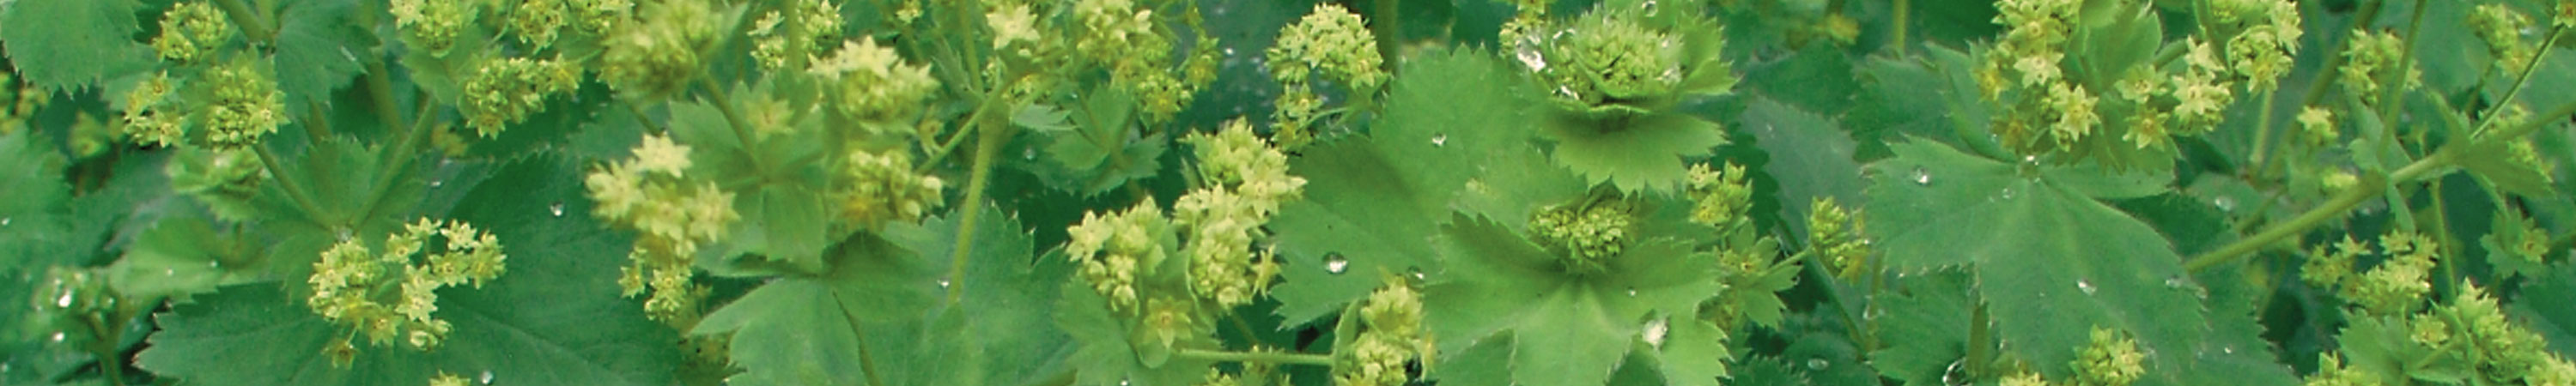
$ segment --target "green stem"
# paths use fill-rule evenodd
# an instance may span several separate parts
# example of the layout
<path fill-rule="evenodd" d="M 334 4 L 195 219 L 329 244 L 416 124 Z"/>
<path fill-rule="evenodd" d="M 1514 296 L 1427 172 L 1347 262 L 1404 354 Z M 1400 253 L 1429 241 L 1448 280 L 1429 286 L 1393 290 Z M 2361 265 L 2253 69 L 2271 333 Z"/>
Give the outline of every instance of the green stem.
<path fill-rule="evenodd" d="M 962 280 L 975 240 L 972 236 L 981 216 L 977 215 L 984 200 L 996 156 L 1009 134 L 1006 126 L 994 126 L 989 118 L 978 117 L 969 123 L 986 126 L 976 129 L 980 132 L 979 145 L 975 154 L 964 202 L 960 204 L 958 213 L 965 214 L 958 228 L 950 272 L 947 276 L 950 283 L 957 283 L 947 287 L 947 299 L 950 304 L 956 304 L 962 296 Z"/>
<path fill-rule="evenodd" d="M 1401 20 L 1399 12 L 1399 5 L 1402 0 L 1375 0 L 1375 32 L 1379 53 L 1383 58 L 1382 63 L 1388 72 L 1392 73 L 1396 64 L 1400 62 L 1399 55 L 1402 41 L 1399 36 L 1401 32 Z"/>
<path fill-rule="evenodd" d="M 431 118 L 436 115 L 429 111 L 433 107 L 432 98 L 422 97 L 420 101 L 417 116 L 418 120 L 407 126 L 397 124 L 401 136 L 393 146 L 381 150 L 385 152 L 377 177 L 371 184 L 374 189 L 371 194 L 379 195 L 391 191 L 394 184 L 402 180 L 396 177 L 401 175 L 420 152 L 419 146 L 424 138 L 434 131 L 428 127 Z M 362 214 L 368 216 L 374 216 L 383 200 L 372 200 L 364 204 L 366 209 Z M 388 122 L 401 122 L 399 114 L 385 115 Z"/>
<path fill-rule="evenodd" d="M 2268 165 L 2270 145 L 2274 129 L 2274 116 L 2277 103 L 2276 98 L 2277 86 L 2263 91 L 2257 100 L 2261 103 L 2260 109 L 2256 118 L 2257 130 L 2249 163 L 2257 165 L 2256 174 L 2261 174 L 2264 165 Z"/>
<path fill-rule="evenodd" d="M 2541 45 L 2543 51 L 2534 55 L 2525 65 L 2514 84 L 2509 88 L 2507 93 L 2495 103 L 2484 115 L 2477 124 L 2480 131 L 2493 124 L 2500 113 L 2510 108 L 2511 104 L 2530 81 L 2540 63 L 2547 57 L 2546 53 L 2547 47 L 2553 47 L 2565 31 L 2565 27 L 2560 26 L 2551 28 L 2549 35 Z"/>
<path fill-rule="evenodd" d="M 2386 123 L 2386 132 L 2391 133 L 2385 139 L 2394 143 L 2394 129 L 2402 126 L 2397 121 L 2398 106 L 2405 105 L 2401 99 L 2404 94 L 2408 74 L 2412 72 L 2415 64 L 2412 58 L 2415 56 L 2427 0 L 2418 0 L 2412 10 L 2408 28 L 2403 42 L 2405 46 L 2402 51 L 2395 70 L 2382 85 L 2382 96 L 2379 101 L 2380 122 Z"/>
<path fill-rule="evenodd" d="M 216 5 L 226 13 L 236 26 L 240 28 L 246 36 L 256 43 L 267 43 L 274 35 L 263 16 L 253 7 L 241 0 L 216 0 Z"/>
<path fill-rule="evenodd" d="M 1906 53 L 1906 44 L 1909 34 L 1910 0 L 1894 0 L 1892 17 L 1893 23 L 1891 37 L 1895 56 L 1902 58 Z"/>
<path fill-rule="evenodd" d="M 1244 352 L 1175 348 L 1172 353 L 1172 357 L 1202 360 L 1303 365 L 1322 366 L 1330 366 L 1334 363 L 1330 355 L 1281 352 Z"/>
<path fill-rule="evenodd" d="M 2393 181 L 2404 182 L 2448 162 L 2447 151 L 2423 159 L 2407 166 L 2386 179 L 2376 175 L 2366 176 L 2359 184 L 2336 195 L 2326 203 L 2301 214 L 2288 222 L 2272 226 L 2257 234 L 2227 245 L 2217 250 L 2193 258 L 2185 265 L 2188 271 L 2197 272 L 2250 255 L 2278 241 L 2304 232 L 2327 221 L 2343 216 L 2349 210 L 2379 195 Z"/>
<path fill-rule="evenodd" d="M 1968 340 L 1968 350 L 1965 356 L 1967 372 L 1974 378 L 1982 378 L 1986 373 L 1985 368 L 1987 364 L 1991 362 L 1992 349 L 1988 343 L 1991 339 L 1990 320 L 1988 309 L 1982 303 L 1972 309 L 1971 322 Z"/>
<path fill-rule="evenodd" d="M 280 185 L 280 189 L 285 191 L 292 200 L 307 213 L 307 217 L 327 226 L 344 226 L 335 214 L 329 213 L 310 197 L 308 189 L 299 179 L 291 178 L 294 173 L 290 173 L 280 167 L 279 158 L 265 144 L 251 146 L 264 166 Z"/>

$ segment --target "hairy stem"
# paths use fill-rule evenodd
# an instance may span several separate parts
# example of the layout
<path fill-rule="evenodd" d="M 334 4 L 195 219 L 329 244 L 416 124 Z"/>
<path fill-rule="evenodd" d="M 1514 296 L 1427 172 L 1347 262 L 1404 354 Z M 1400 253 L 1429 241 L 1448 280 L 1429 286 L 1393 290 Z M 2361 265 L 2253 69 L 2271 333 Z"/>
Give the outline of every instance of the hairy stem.
<path fill-rule="evenodd" d="M 1175 348 L 1172 353 L 1172 357 L 1202 360 L 1257 363 L 1288 364 L 1299 365 L 1330 366 L 1334 363 L 1330 355 L 1281 352 L 1246 352 Z"/>
<path fill-rule="evenodd" d="M 280 185 L 280 189 L 286 192 L 292 201 L 306 212 L 307 217 L 326 226 L 345 226 L 336 214 L 329 213 L 310 197 L 308 187 L 299 180 L 291 177 L 294 173 L 289 173 L 280 167 L 279 157 L 263 144 L 251 146 L 260 160 L 271 176 L 277 180 Z"/>
<path fill-rule="evenodd" d="M 274 33 L 261 13 L 243 0 L 216 0 L 216 5 L 225 12 L 237 27 L 253 42 L 264 44 L 274 37 Z"/>
<path fill-rule="evenodd" d="M 964 202 L 960 204 L 958 212 L 964 214 L 958 229 L 950 270 L 948 276 L 951 283 L 958 283 L 947 287 L 947 303 L 956 304 L 962 296 L 962 280 L 974 243 L 973 232 L 980 222 L 978 212 L 984 200 L 997 153 L 1008 137 L 1007 125 L 995 125 L 989 118 L 977 117 L 971 124 L 986 126 L 976 130 L 980 132 L 978 148 L 975 153 Z"/>

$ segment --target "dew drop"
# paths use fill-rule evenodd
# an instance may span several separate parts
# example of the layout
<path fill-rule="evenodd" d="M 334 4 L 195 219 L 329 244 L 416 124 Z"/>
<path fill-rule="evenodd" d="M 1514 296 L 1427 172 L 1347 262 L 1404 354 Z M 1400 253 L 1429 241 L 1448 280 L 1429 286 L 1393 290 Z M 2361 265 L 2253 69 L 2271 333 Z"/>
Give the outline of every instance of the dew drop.
<path fill-rule="evenodd" d="M 562 217 L 564 214 L 564 204 L 561 202 L 554 202 L 547 208 L 553 217 Z"/>
<path fill-rule="evenodd" d="M 1436 147 L 1440 147 L 1445 146 L 1446 136 L 1445 134 L 1439 134 L 1431 139 L 1431 143 Z"/>
<path fill-rule="evenodd" d="M 1035 148 L 1031 147 L 1032 148 L 1025 148 L 1023 152 L 1023 158 L 1029 160 L 1034 160 L 1037 155 Z"/>
<path fill-rule="evenodd" d="M 1931 177 L 1925 169 L 1921 167 L 1918 167 L 1913 170 L 1912 179 L 1919 185 L 1928 186 L 1931 181 Z"/>
<path fill-rule="evenodd" d="M 2213 205 L 2222 212 L 2232 212 L 2235 208 L 2235 201 L 2229 197 L 2219 197 L 2213 200 Z"/>
<path fill-rule="evenodd" d="M 1635 297 L 1638 295 L 1638 291 L 1632 288 L 1627 290 L 1626 291 L 1626 295 L 1630 297 Z"/>
<path fill-rule="evenodd" d="M 1812 370 L 1823 370 L 1829 367 L 1830 363 L 1824 359 L 1818 358 L 1811 358 L 1806 362 L 1806 366 Z"/>
<path fill-rule="evenodd" d="M 951 282 L 946 279 L 939 279 L 936 283 L 939 287 L 944 289 L 951 286 Z"/>
<path fill-rule="evenodd" d="M 175 269 L 165 268 L 164 272 L 164 276 L 175 276 Z"/>
<path fill-rule="evenodd" d="M 1641 9 L 1645 11 L 1648 16 L 1655 15 L 1659 9 L 1655 0 L 1646 0 L 1641 5 Z"/>
<path fill-rule="evenodd" d="M 486 370 L 481 372 L 478 378 L 479 383 L 487 385 L 493 383 L 494 375 L 490 370 Z"/>
<path fill-rule="evenodd" d="M 67 335 L 63 332 L 58 331 L 52 334 L 51 341 L 59 343 L 64 341 L 67 339 Z"/>
<path fill-rule="evenodd" d="M 428 184 L 429 187 L 435 189 L 443 187 L 443 180 L 431 180 Z"/>
<path fill-rule="evenodd" d="M 2005 200 L 2012 200 L 2015 196 L 2015 191 L 2010 188 L 2005 188 L 2000 192 L 2000 197 Z"/>
<path fill-rule="evenodd" d="M 12 218 L 0 218 L 0 226 L 7 226 L 12 222 Z"/>
<path fill-rule="evenodd" d="M 1669 331 L 1669 323 L 1664 319 L 1660 318 L 1648 321 L 1643 330 L 1643 339 L 1653 347 L 1660 348 L 1662 343 L 1665 341 Z"/>
<path fill-rule="evenodd" d="M 1516 58 L 1527 68 L 1533 72 L 1543 71 L 1548 65 L 1543 54 L 1538 51 L 1535 44 L 1523 44 L 1516 51 Z"/>
<path fill-rule="evenodd" d="M 1408 270 L 1410 276 L 1417 280 L 1427 280 L 1427 277 L 1425 273 L 1420 267 L 1416 266 L 1417 267 L 1410 267 Z"/>
<path fill-rule="evenodd" d="M 1119 386 L 1129 386 L 1131 381 L 1122 379 L 1119 383 Z"/>
<path fill-rule="evenodd" d="M 2022 158 L 2024 163 L 2036 163 L 2036 155 L 2026 155 Z"/>
<path fill-rule="evenodd" d="M 2077 281 L 2077 287 L 2084 293 L 2088 295 L 2093 295 L 2099 290 L 2088 281 L 2082 280 Z"/>
<path fill-rule="evenodd" d="M 2164 283 L 2167 287 L 2175 289 L 2185 289 L 2188 283 L 2180 277 L 2178 276 L 2166 279 Z"/>
<path fill-rule="evenodd" d="M 1350 262 L 1341 254 L 1336 252 L 1326 254 L 1325 266 L 1326 272 L 1338 275 L 1347 271 Z"/>
<path fill-rule="evenodd" d="M 1223 55 L 1228 56 L 1235 56 L 1236 52 L 1235 48 L 1231 47 L 1223 48 Z"/>
<path fill-rule="evenodd" d="M 63 308 L 67 308 L 73 303 L 73 293 L 67 291 L 60 295 L 56 301 L 56 306 Z"/>

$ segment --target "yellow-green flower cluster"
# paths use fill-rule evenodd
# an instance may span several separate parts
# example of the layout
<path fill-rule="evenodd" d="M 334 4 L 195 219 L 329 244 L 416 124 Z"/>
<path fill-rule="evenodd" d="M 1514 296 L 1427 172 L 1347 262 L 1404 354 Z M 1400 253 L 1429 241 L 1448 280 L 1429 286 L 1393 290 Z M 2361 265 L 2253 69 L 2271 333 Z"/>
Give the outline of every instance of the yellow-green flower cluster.
<path fill-rule="evenodd" d="M 1597 199 L 1584 202 L 1549 207 L 1534 213 L 1528 227 L 1536 240 L 1558 254 L 1560 261 L 1568 271 L 1578 274 L 1586 274 L 1606 271 L 1610 259 L 1619 256 L 1635 234 L 1635 216 L 1633 204 L 1623 199 Z"/>
<path fill-rule="evenodd" d="M 1138 276 L 1140 267 L 1158 266 L 1167 256 L 1163 244 L 1168 227 L 1159 209 L 1149 199 L 1123 212 L 1114 212 L 1104 216 L 1097 212 L 1086 213 L 1084 221 L 1068 229 L 1069 240 L 1065 248 L 1069 259 L 1078 265 L 1077 272 L 1097 293 L 1107 298 L 1113 310 L 1135 310 L 1139 304 Z"/>
<path fill-rule="evenodd" d="M 161 58 L 174 63 L 194 63 L 200 60 L 212 49 L 223 44 L 231 38 L 233 29 L 220 10 L 204 2 L 188 2 L 175 5 L 164 14 L 160 22 L 160 34 L 151 43 Z"/>
<path fill-rule="evenodd" d="M 2103 121 L 2094 109 L 2098 99 L 2091 90 L 2066 78 L 2062 65 L 2068 43 L 2073 35 L 2075 13 L 2081 2 L 2073 0 L 2006 0 L 1997 3 L 1999 14 L 1993 21 L 2007 28 L 2006 32 L 1976 71 L 1982 94 L 1988 101 L 2012 101 L 2014 96 L 2024 94 L 2034 102 L 2008 104 L 2003 116 L 1996 119 L 1994 131 L 2006 144 L 2028 155 L 2074 143 L 2091 134 Z"/>
<path fill-rule="evenodd" d="M 2310 146 L 2325 146 L 2334 144 L 2339 136 L 2339 132 L 2335 125 L 2333 112 L 2327 109 L 2314 106 L 2303 107 L 2301 112 L 2296 116 L 2296 122 L 2300 125 L 2303 142 Z"/>
<path fill-rule="evenodd" d="M 937 177 L 914 173 L 909 154 L 899 149 L 888 151 L 882 154 L 861 149 L 852 149 L 843 168 L 843 173 L 851 183 L 849 189 L 841 194 L 842 203 L 841 208 L 844 218 L 865 226 L 873 226 L 892 221 L 910 221 L 919 218 L 942 203 L 940 193 L 944 183 Z"/>
<path fill-rule="evenodd" d="M 1197 89 L 1213 79 L 1213 39 L 1201 33 L 1194 42 L 1199 51 L 1187 68 L 1207 66 L 1204 75 L 1194 70 L 1187 79 L 1172 73 L 1176 63 L 1173 53 L 1177 39 L 1169 29 L 1157 27 L 1153 9 L 1141 8 L 1131 0 L 1080 0 L 1074 4 L 1074 15 L 1081 27 L 1075 35 L 1075 49 L 1082 60 L 1109 71 L 1112 84 L 1133 94 L 1140 103 L 1142 115 L 1147 122 L 1160 122 L 1170 119 L 1192 100 Z"/>
<path fill-rule="evenodd" d="M 444 56 L 467 27 L 473 24 L 479 12 L 477 5 L 484 2 L 472 0 L 391 0 L 391 11 L 404 41 L 435 56 Z"/>
<path fill-rule="evenodd" d="M 597 35 L 616 31 L 630 21 L 628 15 L 635 6 L 628 0 L 565 0 L 570 8 L 569 14 L 573 19 L 571 24 L 584 33 Z"/>
<path fill-rule="evenodd" d="M 2004 378 L 1999 384 L 2003 386 L 2049 386 L 2054 385 L 2039 374 L 2031 372 L 2024 372 Z"/>
<path fill-rule="evenodd" d="M 249 221 L 259 214 L 251 201 L 257 196 L 260 182 L 265 179 L 266 171 L 253 152 L 247 149 L 213 149 L 183 148 L 165 166 L 164 171 L 170 178 L 171 190 L 188 195 L 204 205 L 219 218 L 234 221 Z"/>
<path fill-rule="evenodd" d="M 2320 362 L 2317 372 L 2309 376 L 2303 385 L 2310 386 L 2378 386 L 2386 384 L 2374 374 L 2359 368 L 2346 366 L 2339 355 L 2332 353 L 2326 353 L 2320 356 Z"/>
<path fill-rule="evenodd" d="M 1433 343 L 1423 330 L 1424 315 L 1419 293 L 1404 284 L 1392 284 L 1373 293 L 1361 308 L 1359 315 L 1361 327 L 1347 350 L 1337 350 L 1333 366 L 1334 384 L 1349 386 L 1399 386 L 1407 383 L 1406 363 L 1433 354 Z"/>
<path fill-rule="evenodd" d="M 1692 222 L 1714 226 L 1726 226 L 1743 220 L 1745 212 L 1750 208 L 1751 189 L 1745 179 L 1747 172 L 1743 167 L 1728 161 L 1722 168 L 1712 168 L 1705 164 L 1693 165 L 1689 173 L 1689 193 L 1695 204 L 1690 218 Z"/>
<path fill-rule="evenodd" d="M 521 121 L 542 108 L 547 96 L 570 92 L 579 86 L 580 70 L 578 66 L 557 60 L 532 60 L 525 58 L 507 58 L 484 62 L 463 84 L 463 94 L 460 108 L 473 128 L 484 137 L 495 137 L 509 125 Z"/>
<path fill-rule="evenodd" d="M 686 171 L 691 165 L 688 146 L 677 144 L 662 135 L 646 135 L 628 159 L 617 161 L 585 176 L 588 197 L 596 203 L 592 214 L 615 224 L 640 231 L 643 236 L 630 253 L 631 266 L 623 268 L 620 283 L 627 297 L 651 293 L 645 304 L 648 315 L 664 321 L 694 315 L 697 300 L 705 296 L 706 288 L 693 283 L 692 261 L 700 244 L 720 240 L 740 217 L 733 209 L 733 193 L 718 188 L 714 182 L 684 179 Z"/>
<path fill-rule="evenodd" d="M 599 75 L 600 80 L 621 92 L 637 97 L 656 98 L 671 95 L 685 88 L 701 70 L 698 49 L 715 35 L 713 12 L 703 0 L 668 0 L 648 4 L 645 8 L 641 20 L 623 25 L 604 42 Z"/>
<path fill-rule="evenodd" d="M 2487 44 L 2489 53 L 2506 74 L 2520 74 L 2536 56 L 2536 50 L 2523 40 L 2523 32 L 2533 27 L 2533 21 L 2527 16 L 2504 4 L 2489 3 L 2477 6 L 2468 21 L 2476 35 Z"/>
<path fill-rule="evenodd" d="M 2420 308 L 2432 288 L 2427 279 L 2436 263 L 2438 248 L 2429 238 L 2409 232 L 2399 232 L 2383 236 L 2379 242 L 2381 251 L 2389 258 L 2365 273 L 2347 277 L 2341 287 L 2340 295 L 2360 307 L 2364 314 L 2380 316 L 2408 314 Z"/>
<path fill-rule="evenodd" d="M 1192 289 L 1200 297 L 1215 300 L 1221 307 L 1248 304 L 1265 289 L 1279 271 L 1277 260 L 1266 251 L 1255 254 L 1254 243 L 1268 234 L 1261 229 L 1286 201 L 1300 197 L 1305 179 L 1287 173 L 1286 155 L 1253 134 L 1248 122 L 1234 119 L 1214 134 L 1199 133 L 1183 140 L 1195 146 L 1203 185 L 1180 198 L 1174 205 L 1173 223 L 1187 229 L 1188 240 L 1183 252 L 1189 258 Z"/>
<path fill-rule="evenodd" d="M 1555 96 L 1559 102 L 1585 108 L 1621 100 L 1630 100 L 1664 95 L 1672 91 L 1681 81 L 1682 48 L 1677 37 L 1645 27 L 1624 12 L 1596 11 L 1593 17 L 1581 18 L 1565 36 L 1548 46 L 1548 57 L 1558 59 L 1556 64 L 1540 71 L 1558 86 Z"/>
<path fill-rule="evenodd" d="M 767 12 L 756 21 L 749 34 L 753 40 L 752 56 L 762 67 L 773 70 L 786 70 L 801 69 L 814 58 L 832 48 L 831 42 L 839 40 L 841 27 L 840 6 L 828 0 L 794 0 L 783 3 L 781 9 Z"/>
<path fill-rule="evenodd" d="M 1866 236 L 1866 218 L 1843 208 L 1832 199 L 1820 197 L 1813 201 L 1808 219 L 1809 234 L 1808 243 L 1809 252 L 1823 260 L 1836 276 L 1849 280 L 1857 279 L 1868 271 L 1868 260 L 1874 252 Z"/>
<path fill-rule="evenodd" d="M 2245 78 L 2251 93 L 2275 88 L 2279 78 L 2287 73 L 2298 48 L 2297 43 L 2303 33 L 2297 5 L 2287 0 L 2223 0 L 2212 2 L 2213 11 L 2223 22 L 2241 27 L 2234 36 L 2227 41 L 2227 55 L 2230 62 L 2236 64 L 2236 73 Z"/>
<path fill-rule="evenodd" d="M 2351 278 L 2353 274 L 2353 265 L 2359 256 L 2369 252 L 2370 246 L 2347 236 L 2341 241 L 2332 245 L 2331 250 L 2325 245 L 2312 246 L 2306 255 L 2307 259 L 2302 265 L 2301 274 L 2302 280 L 2310 285 L 2322 288 L 2333 288 Z"/>
<path fill-rule="evenodd" d="M 2116 330 L 2097 327 L 2092 330 L 2089 345 L 2080 352 L 2076 362 L 2072 363 L 2076 374 L 2074 385 L 2083 386 L 2126 386 L 2144 376 L 2144 355 L 2139 351 L 2135 340 Z"/>
<path fill-rule="evenodd" d="M 1309 126 L 1322 110 L 1322 101 L 1315 78 L 1341 82 L 1353 93 L 1373 93 L 1384 84 L 1388 76 L 1381 67 L 1383 62 L 1375 37 L 1366 27 L 1364 19 L 1337 4 L 1320 4 L 1301 20 L 1282 29 L 1275 44 L 1266 53 L 1266 64 L 1274 79 L 1282 85 L 1282 94 L 1278 97 L 1273 114 L 1274 128 L 1299 139 L 1311 137 Z"/>
<path fill-rule="evenodd" d="M 460 376 L 442 371 L 440 371 L 429 380 L 429 386 L 467 386 L 471 385 L 466 379 Z"/>
<path fill-rule="evenodd" d="M 1042 38 L 1036 28 L 1038 20 L 1028 4 L 1011 3 L 990 8 L 986 15 L 987 26 L 992 30 L 993 36 L 992 48 L 999 50 L 1009 48 L 1016 44 L 1040 42 Z"/>
<path fill-rule="evenodd" d="M 203 80 L 211 85 L 210 97 L 200 112 L 200 122 L 208 129 L 206 141 L 216 148 L 236 148 L 257 144 L 260 139 L 288 121 L 282 102 L 283 95 L 273 77 L 253 62 L 246 60 L 239 60 L 210 69 Z"/>
<path fill-rule="evenodd" d="M 2406 59 L 2402 38 L 2393 32 L 2375 32 L 2365 29 L 2355 29 L 2348 36 L 2349 40 L 2342 54 L 2347 61 L 2338 71 L 2341 86 L 2359 95 L 2364 102 L 2376 104 L 2382 92 L 2380 88 L 2401 67 L 2399 61 Z M 2411 68 L 2403 75 L 2401 89 L 2412 89 L 2420 84 L 2421 70 Z"/>
<path fill-rule="evenodd" d="M 375 346 L 387 345 L 399 337 L 417 350 L 434 349 L 452 328 L 448 322 L 430 316 L 437 310 L 435 289 L 468 284 L 476 287 L 503 274 L 506 257 L 496 237 L 462 222 L 447 222 L 422 219 L 387 237 L 381 253 L 376 253 L 358 239 L 344 240 L 322 253 L 307 281 L 314 290 L 307 303 L 318 314 L 340 326 L 363 332 Z M 340 355 L 354 352 L 325 351 L 334 354 L 334 362 L 345 367 L 352 358 Z M 350 346 L 350 342 L 342 341 L 339 346 Z"/>
<path fill-rule="evenodd" d="M 165 71 L 143 80 L 125 94 L 121 104 L 124 136 L 136 143 L 157 146 L 167 146 L 186 143 L 186 133 L 187 121 L 184 113 L 176 113 L 166 110 L 173 101 L 170 97 L 175 90 L 170 78 Z"/>
<path fill-rule="evenodd" d="M 927 66 L 906 64 L 893 48 L 878 46 L 874 40 L 864 38 L 844 44 L 835 55 L 816 61 L 808 72 L 822 78 L 832 89 L 831 96 L 835 110 L 878 132 L 903 132 L 922 110 L 921 104 L 937 90 L 939 82 L 929 74 Z"/>
<path fill-rule="evenodd" d="M 2209 43 L 2194 39 L 2188 43 L 2189 47 L 2185 55 L 2187 69 L 2181 77 L 2175 79 L 2171 93 L 2177 101 L 2173 109 L 2176 119 L 2175 125 L 2180 133 L 2204 132 L 2215 127 L 2223 118 L 2224 109 L 2234 101 L 2233 82 L 2225 75 L 2226 67 Z"/>
<path fill-rule="evenodd" d="M 524 42 L 541 49 L 551 44 L 562 29 L 570 23 L 571 11 L 566 0 L 519 0 L 510 12 L 509 29 Z"/>

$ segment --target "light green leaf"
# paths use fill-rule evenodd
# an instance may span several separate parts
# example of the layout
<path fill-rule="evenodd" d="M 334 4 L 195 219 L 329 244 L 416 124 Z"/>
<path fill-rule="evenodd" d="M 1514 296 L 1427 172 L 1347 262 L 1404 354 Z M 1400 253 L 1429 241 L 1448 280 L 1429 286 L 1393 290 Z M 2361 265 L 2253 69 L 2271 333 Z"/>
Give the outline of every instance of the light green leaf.
<path fill-rule="evenodd" d="M 1508 70 L 1485 53 L 1461 50 L 1431 53 L 1408 63 L 1393 84 L 1387 115 L 1365 136 L 1352 136 L 1307 147 L 1301 156 L 1291 160 L 1291 172 L 1308 178 L 1303 200 L 1287 203 L 1269 225 L 1277 232 L 1280 256 L 1289 264 L 1272 294 L 1283 303 L 1277 311 L 1289 325 L 1300 324 L 1339 309 L 1381 287 L 1380 273 L 1400 274 L 1418 269 L 1435 276 L 1441 268 L 1428 245 L 1439 223 L 1449 218 L 1452 201 L 1481 166 L 1508 149 L 1525 149 L 1529 134 L 1511 128 L 1525 127 Z M 1328 259 L 1338 256 L 1347 264 L 1339 273 L 1329 269 Z"/>
<path fill-rule="evenodd" d="M 965 262 L 963 279 L 956 283 L 959 299 L 889 333 L 872 333 L 870 342 L 898 355 L 880 356 L 891 385 L 1025 385 L 1047 375 L 1041 365 L 1061 357 L 1071 343 L 1067 335 L 1053 326 L 1060 282 L 1071 280 L 1068 261 L 1062 257 L 1033 259 L 1032 244 L 1017 218 L 1005 216 L 997 206 L 985 205 L 970 241 L 973 247 Z M 934 261 L 951 258 L 958 243 L 957 227 L 965 215 L 952 213 L 912 226 L 889 228 L 887 236 L 898 244 Z"/>
<path fill-rule="evenodd" d="M 937 298 L 935 274 L 915 255 L 871 234 L 847 239 L 824 254 L 832 271 L 814 276 L 792 275 L 767 283 L 708 315 L 690 335 L 730 336 L 732 361 L 746 372 L 733 378 L 733 383 L 747 385 L 865 385 L 867 375 L 849 366 L 859 363 L 865 346 L 859 334 L 868 323 L 900 321 L 920 317 Z"/>
<path fill-rule="evenodd" d="M 2009 351 L 2035 364 L 2053 379 L 2071 375 L 2067 366 L 2088 342 L 2091 328 L 2109 328 L 2134 334 L 2145 351 L 2169 354 L 2150 358 L 2142 385 L 2188 385 L 2223 373 L 2234 384 L 2263 385 L 2295 384 L 2296 380 L 2263 349 L 2265 343 L 2252 336 L 2210 333 L 2212 329 L 2234 331 L 2235 327 L 2212 325 L 2195 296 L 2196 286 L 2180 267 L 2180 258 L 2154 229 L 2049 177 L 2022 177 L 2019 167 L 1961 153 L 1946 146 L 1918 142 L 1893 146 L 1896 157 L 1871 166 L 1878 176 L 1907 176 L 1919 169 L 1931 177 L 1928 184 L 1912 178 L 1882 178 L 1873 185 L 1868 211 L 1889 266 L 1902 272 L 1921 272 L 1931 268 L 1966 266 L 1972 273 L 1982 301 L 1991 307 L 1996 326 Z M 2249 360 L 2268 364 L 2254 367 L 2232 366 Z"/>
<path fill-rule="evenodd" d="M 184 304 L 189 296 L 214 291 L 218 286 L 249 282 L 250 275 L 231 271 L 240 265 L 226 267 L 224 261 L 247 261 L 249 249 L 216 232 L 210 220 L 194 217 L 171 217 L 160 221 L 143 233 L 121 259 L 107 268 L 107 278 L 115 291 L 129 300 L 154 301 L 167 298 Z"/>
<path fill-rule="evenodd" d="M 103 81 L 145 70 L 154 64 L 154 53 L 149 47 L 135 40 L 139 33 L 141 4 L 134 0 L 21 0 L 9 4 L 0 15 L 0 41 L 4 41 L 11 64 L 31 84 L 52 92 L 70 92 L 96 85 Z"/>
<path fill-rule="evenodd" d="M 1445 227 L 1437 246 L 1444 259 L 1458 263 L 1450 266 L 1453 281 L 1433 284 L 1425 290 L 1425 309 L 1443 354 L 1455 354 L 1508 331 L 1514 343 L 1509 363 L 1515 383 L 1583 385 L 1605 383 L 1633 345 L 1643 344 L 1645 326 L 1654 315 L 1696 315 L 1697 305 L 1720 289 L 1711 270 L 1714 260 L 1671 239 L 1655 239 L 1638 242 L 1611 260 L 1609 270 L 1589 275 L 1569 274 L 1548 252 L 1489 219 L 1461 217 Z"/>
<path fill-rule="evenodd" d="M 2507 141 L 2470 140 L 2454 158 L 2462 168 L 2500 192 L 2528 197 L 2557 197 L 2543 166 L 2515 161 Z"/>
<path fill-rule="evenodd" d="M 1188 386 L 1200 381 L 1213 362 L 1171 356 L 1161 363 L 1149 365 L 1133 342 L 1148 340 L 1132 336 L 1138 317 L 1113 315 L 1106 299 L 1077 281 L 1066 281 L 1059 291 L 1062 296 L 1056 306 L 1056 326 L 1079 342 L 1079 349 L 1066 361 L 1078 371 L 1076 384 L 1090 386 Z M 1176 342 L 1177 345 L 1195 342 Z"/>
<path fill-rule="evenodd" d="M 1688 173 L 1682 159 L 1704 155 L 1728 142 L 1718 125 L 1688 115 L 1670 112 L 1611 119 L 1596 119 L 1576 113 L 1557 112 L 1546 117 L 1540 134 L 1556 143 L 1552 153 L 1556 162 L 1580 173 L 1593 183 L 1609 182 L 1625 192 L 1668 191 L 1680 185 Z"/>
<path fill-rule="evenodd" d="M 285 12 L 275 22 L 279 24 L 275 35 L 276 53 L 272 59 L 279 76 L 277 81 L 292 108 L 301 109 L 308 102 L 333 103 L 332 91 L 348 84 L 352 78 L 362 73 L 361 60 L 370 54 L 375 39 L 367 27 L 357 23 L 355 16 L 374 9 L 358 7 L 362 3 L 345 0 L 306 0 L 285 2 L 279 5 Z"/>
<path fill-rule="evenodd" d="M 1853 158 L 1854 142 L 1834 121 L 1767 98 L 1755 98 L 1744 112 L 1742 131 L 1749 132 L 1758 139 L 1754 143 L 1770 156 L 1762 169 L 1780 183 L 1781 218 L 1796 220 L 1786 222 L 1795 234 L 1803 235 L 1807 233 L 1805 219 L 1812 208 L 1808 203 L 1817 198 L 1831 198 L 1842 203 L 1857 203 L 1866 184 L 1861 175 L 1861 167 Z"/>

